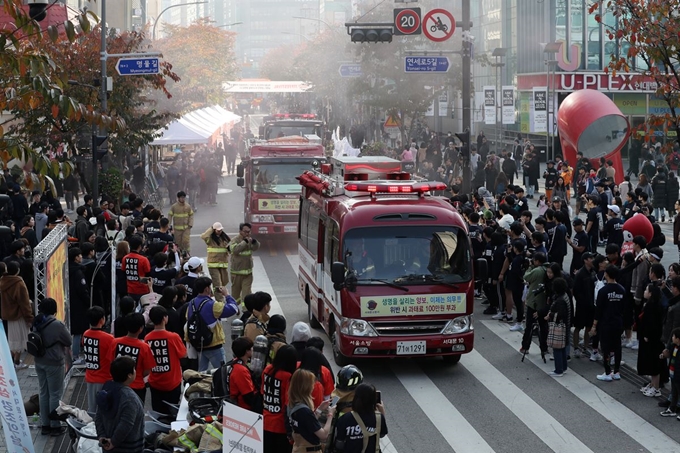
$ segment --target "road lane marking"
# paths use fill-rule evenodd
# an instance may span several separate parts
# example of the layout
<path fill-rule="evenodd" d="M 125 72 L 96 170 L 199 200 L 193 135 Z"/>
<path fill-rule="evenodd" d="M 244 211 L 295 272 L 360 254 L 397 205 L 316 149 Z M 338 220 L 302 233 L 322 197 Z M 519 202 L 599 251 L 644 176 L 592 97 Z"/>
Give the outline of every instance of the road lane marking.
<path fill-rule="evenodd" d="M 408 373 L 392 365 L 392 371 L 431 422 L 453 449 L 457 453 L 474 453 L 495 452 L 492 448 L 421 369 L 415 366 L 409 368 Z"/>
<path fill-rule="evenodd" d="M 672 451 L 677 451 L 678 443 L 667 435 L 595 385 L 575 372 L 571 371 L 555 381 L 573 394 L 634 440 L 651 452 Z M 507 325 L 492 321 L 482 321 L 482 324 L 503 340 L 514 349 L 517 347 L 519 336 L 515 333 L 508 330 Z M 526 355 L 526 359 L 546 373 L 550 373 L 545 367 L 539 354 Z"/>
<path fill-rule="evenodd" d="M 592 451 L 575 436 L 489 362 L 474 350 L 464 356 L 460 363 L 498 399 L 511 411 L 543 442 L 553 451 L 557 453 L 570 453 L 574 451 L 585 453 Z"/>

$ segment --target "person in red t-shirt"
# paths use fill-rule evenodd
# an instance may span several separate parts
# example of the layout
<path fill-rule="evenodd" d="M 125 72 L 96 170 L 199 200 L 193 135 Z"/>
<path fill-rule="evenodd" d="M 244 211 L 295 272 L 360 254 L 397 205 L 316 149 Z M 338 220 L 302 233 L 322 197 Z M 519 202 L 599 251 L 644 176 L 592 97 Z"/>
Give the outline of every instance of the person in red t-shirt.
<path fill-rule="evenodd" d="M 138 338 L 144 328 L 145 322 L 143 315 L 140 313 L 134 313 L 129 315 L 125 318 L 125 322 L 128 332 L 127 336 L 115 339 L 114 358 L 120 356 L 129 356 L 135 359 L 137 374 L 135 380 L 130 384 L 130 388 L 139 396 L 143 405 L 145 401 L 146 390 L 144 378 L 150 374 L 152 369 L 156 364 L 154 357 L 148 344 Z"/>
<path fill-rule="evenodd" d="M 152 409 L 157 412 L 168 413 L 168 406 L 162 401 L 167 401 L 173 404 L 179 404 L 181 396 L 182 373 L 180 360 L 188 355 L 183 341 L 176 333 L 167 331 L 165 327 L 168 321 L 168 314 L 166 308 L 158 305 L 150 309 L 149 318 L 154 324 L 154 330 L 146 335 L 145 342 L 149 345 L 157 365 L 152 369 L 148 380 L 152 399 Z"/>
<path fill-rule="evenodd" d="M 151 270 L 151 266 L 149 260 L 144 256 L 140 254 L 143 244 L 143 240 L 138 236 L 133 236 L 128 240 L 131 252 L 123 258 L 121 269 L 126 275 L 127 283 L 127 291 L 129 296 L 133 297 L 138 304 L 142 295 L 150 293 L 150 290 L 148 282 L 149 278 L 148 276 Z"/>
<path fill-rule="evenodd" d="M 303 350 L 299 364 L 299 368 L 311 371 L 317 378 L 313 389 L 312 396 L 315 408 L 318 408 L 324 400 L 328 400 L 334 388 L 334 383 L 332 373 L 323 365 L 325 358 L 321 352 L 314 347 L 308 347 Z"/>
<path fill-rule="evenodd" d="M 263 401 L 264 453 L 292 453 L 292 446 L 287 438 L 285 422 L 288 403 L 288 390 L 291 377 L 297 366 L 297 352 L 294 346 L 284 345 L 279 348 L 271 364 L 264 369 L 262 378 L 261 391 Z"/>
<path fill-rule="evenodd" d="M 103 331 L 102 328 L 106 321 L 105 311 L 102 307 L 94 306 L 87 310 L 87 316 L 90 327 L 82 336 L 81 343 L 82 341 L 81 350 L 85 357 L 85 369 L 86 367 L 85 379 L 87 388 L 88 404 L 88 411 L 95 414 L 97 407 L 96 396 L 106 382 L 111 380 L 110 365 L 113 358 L 113 352 L 115 340 L 112 335 Z"/>
<path fill-rule="evenodd" d="M 253 352 L 253 341 L 246 337 L 239 337 L 233 341 L 231 347 L 234 357 L 232 368 L 229 378 L 229 383 L 230 397 L 237 402 L 238 406 L 248 410 L 259 412 L 261 405 L 261 398 L 253 382 L 250 371 L 247 364 L 251 357 Z"/>

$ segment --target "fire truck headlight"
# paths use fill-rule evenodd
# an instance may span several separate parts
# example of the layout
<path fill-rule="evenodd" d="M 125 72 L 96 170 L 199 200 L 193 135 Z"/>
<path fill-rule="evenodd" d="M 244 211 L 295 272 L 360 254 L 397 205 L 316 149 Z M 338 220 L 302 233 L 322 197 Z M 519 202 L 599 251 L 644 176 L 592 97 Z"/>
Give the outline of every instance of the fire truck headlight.
<path fill-rule="evenodd" d="M 463 333 L 474 330 L 473 323 L 473 319 L 472 314 L 468 316 L 462 316 L 452 319 L 446 326 L 442 331 L 442 334 L 458 334 Z"/>
<path fill-rule="evenodd" d="M 341 333 L 352 336 L 373 337 L 379 336 L 373 328 L 367 321 L 356 319 L 344 318 L 341 323 Z"/>
<path fill-rule="evenodd" d="M 272 215 L 252 215 L 250 220 L 254 223 L 273 223 L 274 221 L 274 216 Z"/>

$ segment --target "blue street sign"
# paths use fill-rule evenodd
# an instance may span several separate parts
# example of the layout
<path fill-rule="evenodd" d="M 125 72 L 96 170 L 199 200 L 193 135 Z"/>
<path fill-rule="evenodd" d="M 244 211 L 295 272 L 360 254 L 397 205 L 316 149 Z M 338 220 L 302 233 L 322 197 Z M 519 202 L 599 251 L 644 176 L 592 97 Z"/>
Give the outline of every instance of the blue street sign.
<path fill-rule="evenodd" d="M 340 76 L 344 78 L 349 77 L 359 77 L 363 75 L 360 63 L 351 63 L 345 64 L 340 65 L 339 70 Z"/>
<path fill-rule="evenodd" d="M 159 58 L 155 57 L 145 57 L 141 58 L 133 58 L 119 59 L 116 65 L 117 72 L 122 76 L 131 75 L 137 75 L 158 74 L 160 71 Z"/>
<path fill-rule="evenodd" d="M 448 72 L 450 65 L 450 61 L 448 57 L 444 56 L 410 56 L 404 58 L 404 70 L 408 73 L 431 72 Z"/>

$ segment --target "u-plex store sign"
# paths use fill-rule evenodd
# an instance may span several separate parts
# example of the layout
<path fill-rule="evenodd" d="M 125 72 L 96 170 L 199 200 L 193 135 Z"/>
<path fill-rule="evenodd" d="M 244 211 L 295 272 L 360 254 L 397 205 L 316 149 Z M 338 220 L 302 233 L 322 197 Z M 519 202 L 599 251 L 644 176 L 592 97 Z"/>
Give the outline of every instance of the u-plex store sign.
<path fill-rule="evenodd" d="M 622 92 L 655 93 L 658 86 L 656 82 L 653 78 L 635 74 L 621 73 L 614 74 L 608 73 L 579 73 L 558 73 L 554 75 L 554 84 L 550 84 L 552 90 L 559 92 L 570 92 L 585 89 L 592 89 L 604 92 Z M 531 91 L 535 86 L 546 86 L 546 73 L 539 73 L 537 74 L 526 74 L 517 76 L 518 84 L 519 91 Z"/>

